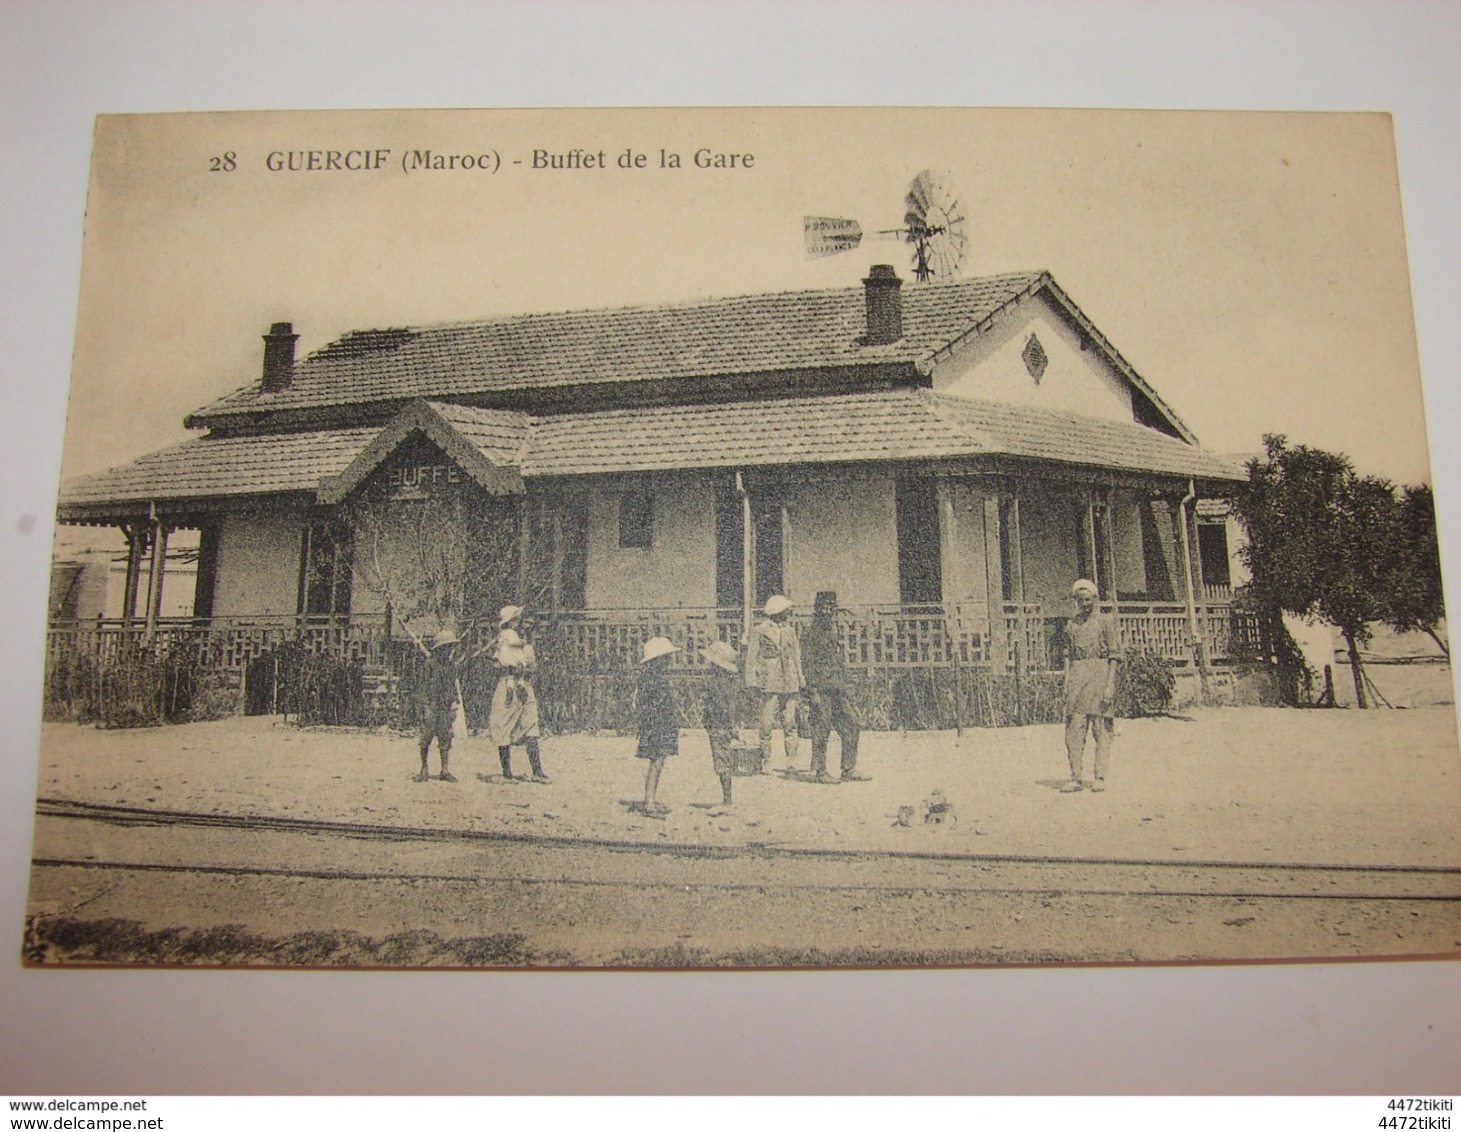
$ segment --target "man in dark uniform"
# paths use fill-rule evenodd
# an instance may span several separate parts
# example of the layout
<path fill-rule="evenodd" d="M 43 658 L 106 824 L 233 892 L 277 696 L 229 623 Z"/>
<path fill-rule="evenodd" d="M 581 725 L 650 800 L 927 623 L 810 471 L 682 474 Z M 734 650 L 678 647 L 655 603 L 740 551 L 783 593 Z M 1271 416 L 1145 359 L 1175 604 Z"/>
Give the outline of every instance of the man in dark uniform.
<path fill-rule="evenodd" d="M 810 716 L 813 776 L 817 782 L 830 783 L 834 781 L 827 772 L 826 757 L 831 730 L 837 731 L 841 742 L 841 782 L 866 781 L 867 777 L 858 773 L 856 767 L 861 725 L 848 696 L 849 681 L 844 652 L 837 628 L 837 594 L 825 590 L 816 595 L 811 623 L 802 642 L 802 665 Z"/>
<path fill-rule="evenodd" d="M 455 652 L 459 639 L 451 629 L 442 629 L 433 638 L 424 673 L 422 689 L 422 724 L 419 736 L 421 767 L 415 781 L 424 782 L 429 780 L 428 755 L 432 737 L 438 742 L 441 765 L 440 781 L 452 783 L 457 781 L 448 768 L 459 699 L 458 668 Z"/>

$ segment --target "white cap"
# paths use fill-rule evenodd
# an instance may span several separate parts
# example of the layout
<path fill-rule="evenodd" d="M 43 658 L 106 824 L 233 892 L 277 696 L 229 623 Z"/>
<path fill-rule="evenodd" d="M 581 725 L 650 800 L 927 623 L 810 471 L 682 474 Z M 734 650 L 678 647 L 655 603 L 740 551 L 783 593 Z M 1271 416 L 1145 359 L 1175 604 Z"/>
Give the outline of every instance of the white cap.
<path fill-rule="evenodd" d="M 680 651 L 671 641 L 663 637 L 654 637 L 645 642 L 643 648 L 642 663 L 646 663 L 659 657 L 671 654 Z"/>
<path fill-rule="evenodd" d="M 459 636 L 451 628 L 443 628 L 436 633 L 433 637 L 431 646 L 433 649 L 445 645 L 459 643 Z"/>
<path fill-rule="evenodd" d="M 778 594 L 770 596 L 765 604 L 764 611 L 767 616 L 775 616 L 793 608 L 793 603 L 783 595 Z"/>
<path fill-rule="evenodd" d="M 1072 586 L 1071 591 L 1073 595 L 1086 594 L 1092 597 L 1098 597 L 1099 593 L 1098 588 L 1095 583 L 1087 579 L 1079 579 Z"/>
<path fill-rule="evenodd" d="M 523 607 L 514 605 L 509 605 L 501 608 L 499 615 L 499 627 L 505 626 L 520 615 L 523 611 Z"/>

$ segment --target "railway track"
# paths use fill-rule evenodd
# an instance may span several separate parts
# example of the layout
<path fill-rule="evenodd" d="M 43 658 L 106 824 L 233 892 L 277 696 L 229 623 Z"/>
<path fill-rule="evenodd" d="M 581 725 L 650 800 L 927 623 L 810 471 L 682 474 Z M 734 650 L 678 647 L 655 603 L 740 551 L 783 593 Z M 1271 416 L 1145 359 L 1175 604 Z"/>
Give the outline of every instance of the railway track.
<path fill-rule="evenodd" d="M 587 838 L 154 809 L 39 798 L 35 868 L 180 873 L 350 881 L 505 882 L 619 888 L 710 886 L 729 890 L 800 889 L 833 891 L 1035 894 L 1150 897 L 1220 897 L 1228 899 L 1461 902 L 1461 867 L 981 854 L 817 848 L 757 842 L 735 847 L 622 839 Z M 654 859 L 652 869 L 636 863 L 629 877 L 623 863 L 626 856 Z M 269 864 L 260 861 L 260 838 L 270 841 Z M 159 827 L 173 832 L 163 840 L 148 835 Z M 95 851 L 81 855 L 73 850 L 79 843 Z"/>

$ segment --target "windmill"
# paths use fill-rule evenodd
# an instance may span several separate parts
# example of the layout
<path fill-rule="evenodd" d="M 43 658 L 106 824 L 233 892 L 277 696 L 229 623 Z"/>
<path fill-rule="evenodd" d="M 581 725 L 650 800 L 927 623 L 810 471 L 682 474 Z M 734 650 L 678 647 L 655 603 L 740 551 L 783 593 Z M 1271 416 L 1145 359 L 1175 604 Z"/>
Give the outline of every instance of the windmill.
<path fill-rule="evenodd" d="M 875 238 L 900 239 L 911 246 L 913 277 L 918 282 L 950 278 L 958 273 L 966 258 L 968 241 L 965 231 L 966 218 L 961 200 L 946 176 L 931 170 L 924 170 L 915 176 L 906 194 L 903 228 L 877 230 Z M 855 220 L 831 217 L 804 216 L 804 243 L 807 258 L 821 258 L 856 248 L 863 238 L 862 226 Z"/>

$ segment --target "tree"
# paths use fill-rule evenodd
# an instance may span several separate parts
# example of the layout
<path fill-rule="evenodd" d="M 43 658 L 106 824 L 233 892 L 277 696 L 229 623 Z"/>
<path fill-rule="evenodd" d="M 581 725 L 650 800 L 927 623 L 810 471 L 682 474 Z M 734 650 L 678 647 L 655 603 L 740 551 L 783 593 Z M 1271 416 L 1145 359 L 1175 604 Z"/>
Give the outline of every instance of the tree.
<path fill-rule="evenodd" d="M 513 601 L 530 605 L 542 587 L 520 577 L 521 498 L 494 497 L 459 479 L 428 488 L 403 489 L 385 474 L 374 476 L 340 506 L 335 520 L 353 531 L 354 579 L 388 608 L 393 621 L 425 654 L 430 638 L 439 630 L 448 627 L 480 649 L 496 634 L 498 607 Z"/>
<path fill-rule="evenodd" d="M 1347 645 L 1359 707 L 1369 706 L 1359 647 L 1369 639 L 1369 623 L 1385 619 L 1396 607 L 1397 572 L 1393 559 L 1405 536 L 1393 486 L 1382 478 L 1358 475 L 1346 457 L 1303 446 L 1290 447 L 1281 434 L 1264 437 L 1266 456 L 1248 462 L 1249 482 L 1236 500 L 1236 508 L 1248 531 L 1248 544 L 1242 552 L 1260 603 L 1300 616 L 1318 616 L 1338 627 Z"/>
<path fill-rule="evenodd" d="M 1393 553 L 1388 605 L 1383 621 L 1398 632 L 1421 631 L 1428 634 L 1449 660 L 1449 644 L 1438 634 L 1438 625 L 1445 615 L 1433 496 L 1430 487 L 1418 486 L 1403 489 L 1398 504 L 1399 537 Z"/>

